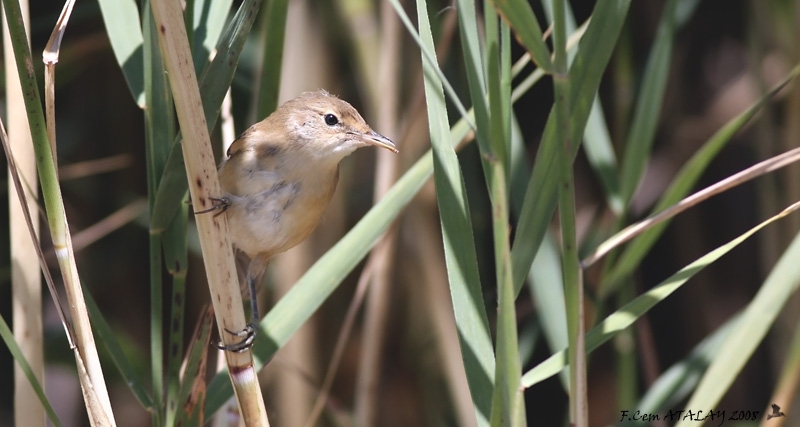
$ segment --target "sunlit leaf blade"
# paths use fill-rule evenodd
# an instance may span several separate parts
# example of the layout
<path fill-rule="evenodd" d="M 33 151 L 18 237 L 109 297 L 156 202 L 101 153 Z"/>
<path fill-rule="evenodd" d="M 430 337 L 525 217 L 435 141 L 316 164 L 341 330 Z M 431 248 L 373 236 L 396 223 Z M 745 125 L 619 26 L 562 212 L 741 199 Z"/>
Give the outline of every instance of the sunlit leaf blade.
<path fill-rule="evenodd" d="M 800 265 L 797 261 L 800 257 L 800 234 L 798 234 L 783 253 L 755 296 L 742 314 L 741 326 L 732 331 L 720 348 L 717 356 L 713 361 L 687 404 L 687 408 L 715 407 L 730 387 L 776 320 L 787 301 L 797 290 L 800 285 Z M 798 203 L 784 211 L 784 215 L 793 209 L 798 209 Z M 676 426 L 684 427 L 690 424 L 683 420 Z"/>
<path fill-rule="evenodd" d="M 570 108 L 571 116 L 569 133 L 572 141 L 580 141 L 602 76 L 622 27 L 631 0 L 614 0 L 598 2 L 592 15 L 592 19 L 580 44 L 580 49 L 570 69 Z M 553 134 L 554 121 L 551 113 L 547 123 L 528 186 L 512 249 L 512 262 L 515 288 L 518 293 L 555 211 L 557 191 L 557 180 L 553 179 L 555 172 L 552 168 L 556 163 L 559 148 Z M 573 156 L 577 154 L 579 144 L 573 144 Z"/>
<path fill-rule="evenodd" d="M 496 279 L 498 293 L 497 326 L 495 350 L 496 362 L 491 418 L 492 425 L 520 426 L 525 418 L 524 401 L 520 386 L 521 367 L 519 357 L 519 343 L 510 254 L 509 227 L 510 210 L 508 181 L 510 177 L 511 126 L 510 111 L 511 107 L 510 84 L 510 29 L 504 25 L 491 7 L 485 8 L 486 59 L 485 64 L 489 103 L 489 122 L 476 121 L 478 127 L 484 126 L 490 136 L 489 141 L 480 147 L 484 166 L 487 188 L 490 194 L 492 218 L 492 231 L 494 243 Z M 475 85 L 470 82 L 473 99 L 477 97 Z"/>
<path fill-rule="evenodd" d="M 424 86 L 427 104 L 429 128 L 433 153 L 434 178 L 442 228 L 446 262 L 455 316 L 459 334 L 467 377 L 479 425 L 484 424 L 490 412 L 494 363 L 490 333 L 482 296 L 468 201 L 461 171 L 453 146 L 449 143 L 447 111 L 442 83 L 435 69 L 435 62 L 426 62 L 423 57 Z M 417 0 L 417 12 L 421 43 L 420 48 L 435 58 L 435 49 L 425 2 Z"/>
<path fill-rule="evenodd" d="M 625 151 L 622 159 L 620 183 L 620 194 L 623 206 L 627 206 L 633 195 L 649 160 L 651 148 L 653 143 L 663 100 L 669 71 L 675 34 L 690 15 L 686 13 L 686 5 L 690 6 L 688 10 L 692 11 L 698 2 L 697 0 L 671 0 L 665 8 L 659 27 L 645 70 L 641 90 L 635 109 L 631 126 L 625 146 Z M 681 5 L 680 9 L 682 20 L 678 20 L 678 12 Z"/>
<path fill-rule="evenodd" d="M 209 60 L 209 56 L 213 49 L 216 47 L 233 2 L 230 0 L 195 0 L 193 17 L 192 21 L 194 30 L 192 40 L 192 54 L 196 70 L 201 70 Z"/>
<path fill-rule="evenodd" d="M 595 99 L 586 127 L 583 144 L 587 160 L 600 179 L 610 209 L 617 214 L 622 211 L 622 204 L 619 192 L 619 186 L 616 155 L 613 147 L 603 111 L 599 99 Z"/>
<path fill-rule="evenodd" d="M 704 255 L 671 276 L 649 291 L 641 295 L 611 314 L 589 331 L 586 335 L 586 347 L 587 353 L 592 351 L 627 328 L 653 307 L 670 295 L 698 273 L 715 261 L 768 225 L 786 216 L 800 208 L 800 201 L 756 226 L 729 242 Z M 561 350 L 523 375 L 522 383 L 525 388 L 530 387 L 558 373 L 567 365 L 566 350 Z M 795 239 L 796 244 L 800 239 Z M 795 274 L 796 279 L 800 274 Z"/>
<path fill-rule="evenodd" d="M 572 117 L 569 99 L 571 90 L 566 51 L 566 24 L 564 0 L 553 0 L 553 33 L 554 61 L 553 86 L 554 96 L 553 119 L 555 124 L 552 136 L 559 147 L 557 158 L 558 162 L 555 172 L 558 180 L 558 221 L 561 234 L 561 265 L 564 290 L 569 345 L 568 352 L 570 386 L 569 391 L 569 419 L 571 424 L 584 426 L 588 424 L 588 392 L 586 374 L 585 326 L 584 319 L 584 291 L 581 268 L 578 255 L 576 215 L 575 186 L 573 167 L 574 156 L 572 146 L 576 141 L 570 133 Z"/>
<path fill-rule="evenodd" d="M 530 52 L 532 57 L 538 66 L 548 72 L 552 72 L 552 63 L 550 57 L 550 52 L 543 40 L 543 35 L 537 19 L 533 11 L 529 2 L 524 0 L 493 0 L 493 4 L 499 13 L 512 29 L 517 40 Z"/>
<path fill-rule="evenodd" d="M 477 21 L 474 1 L 466 0 L 460 0 L 457 9 L 459 21 L 459 30 L 469 89 L 475 115 L 476 131 L 476 138 L 484 153 L 489 152 L 488 144 L 489 116 L 486 94 L 486 77 L 484 73 L 484 63 L 478 36 Z"/>
<path fill-rule="evenodd" d="M 800 73 L 800 67 L 795 67 L 785 79 L 770 91 L 762 96 L 755 104 L 732 119 L 710 137 L 706 143 L 683 166 L 652 210 L 651 215 L 660 212 L 678 202 L 690 192 L 714 158 L 727 144 L 771 98 L 791 81 Z M 663 233 L 670 221 L 665 221 L 644 232 L 629 244 L 607 275 L 602 280 L 599 293 L 602 297 L 614 291 L 619 283 L 634 271 L 658 239 Z"/>
<path fill-rule="evenodd" d="M 696 386 L 706 369 L 719 352 L 720 346 L 732 331 L 741 325 L 741 316 L 737 314 L 726 322 L 702 341 L 690 352 L 688 356 L 665 371 L 652 385 L 642 398 L 636 408 L 643 413 L 660 413 L 668 410 L 683 401 Z M 631 427 L 636 423 L 630 423 Z"/>
<path fill-rule="evenodd" d="M 559 249 L 555 239 L 548 234 L 544 238 L 531 267 L 528 283 L 528 288 L 537 311 L 543 332 L 551 352 L 568 347 L 567 318 Z M 568 374 L 565 370 L 560 378 L 565 391 L 569 390 L 569 379 Z"/>
<path fill-rule="evenodd" d="M 134 99 L 140 107 L 144 107 L 143 41 L 142 29 L 140 19 L 139 10 L 135 0 L 99 0 L 100 9 L 106 27 L 106 31 L 114 54 Z"/>
<path fill-rule="evenodd" d="M 587 160 L 599 177 L 612 211 L 621 213 L 621 204 L 619 200 L 618 176 L 616 155 L 612 146 L 611 139 L 599 98 L 595 97 L 583 137 L 583 144 Z M 565 6 L 566 18 L 566 29 L 569 34 L 574 34 L 576 30 L 576 25 L 572 9 L 567 2 Z M 549 21 L 553 21 L 552 2 L 545 0 L 541 2 Z M 569 49 L 568 43 L 568 61 L 571 66 L 578 49 Z"/>

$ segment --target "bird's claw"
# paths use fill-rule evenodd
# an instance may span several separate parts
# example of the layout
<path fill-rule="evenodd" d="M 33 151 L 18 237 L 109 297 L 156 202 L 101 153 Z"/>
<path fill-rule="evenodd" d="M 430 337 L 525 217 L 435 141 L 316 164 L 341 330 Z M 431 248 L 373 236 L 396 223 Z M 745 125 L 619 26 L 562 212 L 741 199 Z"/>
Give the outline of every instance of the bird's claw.
<path fill-rule="evenodd" d="M 220 350 L 240 353 L 249 350 L 253 345 L 258 328 L 258 323 L 249 323 L 243 330 L 237 331 L 233 331 L 226 329 L 224 330 L 232 335 L 243 339 L 235 343 L 226 345 L 222 343 L 212 343 Z"/>
<path fill-rule="evenodd" d="M 231 203 L 229 199 L 225 197 L 217 198 L 209 198 L 213 204 L 210 208 L 199 211 L 195 211 L 193 212 L 195 215 L 209 213 L 213 211 L 219 211 L 214 214 L 215 217 L 225 212 L 229 207 Z M 191 203 L 191 201 L 188 202 Z"/>

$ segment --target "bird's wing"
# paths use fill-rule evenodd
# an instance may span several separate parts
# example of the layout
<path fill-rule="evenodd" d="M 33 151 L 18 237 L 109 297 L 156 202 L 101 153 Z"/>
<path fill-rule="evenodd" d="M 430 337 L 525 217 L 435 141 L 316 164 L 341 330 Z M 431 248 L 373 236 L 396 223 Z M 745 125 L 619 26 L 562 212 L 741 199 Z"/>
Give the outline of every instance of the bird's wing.
<path fill-rule="evenodd" d="M 237 195 L 254 194 L 277 184 L 280 180 L 280 175 L 275 171 L 281 167 L 282 152 L 288 149 L 281 136 L 281 132 L 271 128 L 254 125 L 243 133 L 239 138 L 232 143 L 228 150 L 228 157 L 220 167 L 219 172 L 219 178 L 224 191 L 230 194 Z"/>

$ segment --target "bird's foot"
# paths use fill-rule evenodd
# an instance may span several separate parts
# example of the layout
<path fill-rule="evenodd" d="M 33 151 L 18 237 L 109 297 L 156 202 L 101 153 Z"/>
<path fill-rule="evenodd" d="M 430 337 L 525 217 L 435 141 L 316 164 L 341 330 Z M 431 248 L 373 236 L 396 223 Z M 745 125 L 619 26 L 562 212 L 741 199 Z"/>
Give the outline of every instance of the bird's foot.
<path fill-rule="evenodd" d="M 225 197 L 219 198 L 210 198 L 212 205 L 210 208 L 198 211 L 193 212 L 195 215 L 209 213 L 215 211 L 219 211 L 214 214 L 214 218 L 215 217 L 223 213 L 230 207 L 231 203 L 229 199 Z M 191 204 L 191 200 L 187 203 Z"/>
<path fill-rule="evenodd" d="M 244 329 L 239 331 L 232 331 L 225 328 L 225 331 L 234 336 L 242 338 L 241 340 L 235 343 L 226 345 L 222 343 L 213 343 L 217 348 L 221 350 L 239 353 L 249 350 L 253 345 L 258 328 L 258 323 L 248 323 Z"/>

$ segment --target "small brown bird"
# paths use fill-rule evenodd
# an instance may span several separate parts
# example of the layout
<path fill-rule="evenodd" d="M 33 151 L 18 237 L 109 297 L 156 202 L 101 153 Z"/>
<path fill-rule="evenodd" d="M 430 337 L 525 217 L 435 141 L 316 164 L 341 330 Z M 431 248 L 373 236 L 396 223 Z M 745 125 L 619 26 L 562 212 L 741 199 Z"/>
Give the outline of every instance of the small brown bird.
<path fill-rule="evenodd" d="M 348 103 L 324 91 L 304 93 L 281 106 L 267 118 L 246 130 L 230 147 L 218 170 L 223 196 L 215 201 L 215 206 L 211 209 L 227 215 L 230 237 L 235 248 L 250 260 L 245 273 L 251 301 L 252 321 L 245 330 L 239 332 L 227 331 L 244 338 L 236 344 L 219 347 L 225 350 L 238 352 L 247 350 L 252 345 L 260 318 L 256 300 L 256 285 L 261 282 L 270 258 L 295 246 L 308 237 L 318 225 L 335 191 L 339 175 L 339 162 L 360 147 L 375 146 L 398 152 L 392 141 L 372 130 L 354 107 Z"/>

